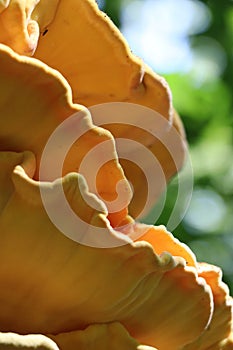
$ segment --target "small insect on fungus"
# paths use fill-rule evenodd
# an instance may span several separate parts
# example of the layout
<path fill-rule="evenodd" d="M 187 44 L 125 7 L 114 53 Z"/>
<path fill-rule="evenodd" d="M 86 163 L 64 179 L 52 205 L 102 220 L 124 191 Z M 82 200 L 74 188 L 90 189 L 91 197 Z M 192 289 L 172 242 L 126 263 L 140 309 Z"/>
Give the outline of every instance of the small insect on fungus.
<path fill-rule="evenodd" d="M 49 29 L 45 29 L 42 34 L 43 36 L 47 34 L 48 30 Z"/>

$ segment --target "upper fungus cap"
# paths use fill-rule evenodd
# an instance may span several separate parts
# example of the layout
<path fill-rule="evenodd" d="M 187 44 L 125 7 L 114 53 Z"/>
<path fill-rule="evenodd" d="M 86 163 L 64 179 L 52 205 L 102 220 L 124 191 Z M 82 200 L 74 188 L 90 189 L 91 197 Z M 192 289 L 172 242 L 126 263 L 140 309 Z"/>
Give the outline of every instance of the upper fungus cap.
<path fill-rule="evenodd" d="M 232 299 L 227 288 L 221 281 L 221 272 L 213 266 L 198 264 L 193 253 L 162 227 L 154 227 L 136 223 L 128 214 L 129 201 L 129 213 L 137 216 L 145 204 L 148 187 L 142 173 L 129 159 L 138 152 L 137 146 L 125 151 L 125 159 L 119 159 L 116 139 L 126 138 L 142 145 L 160 162 L 166 181 L 182 167 L 185 153 L 185 138 L 182 125 L 172 106 L 171 94 L 166 82 L 132 54 L 125 40 L 107 16 L 99 10 L 94 0 L 0 0 L 0 233 L 0 301 L 0 330 L 4 332 L 35 333 L 48 334 L 56 343 L 42 337 L 33 338 L 33 345 L 47 349 L 73 349 L 74 342 L 79 349 L 86 349 L 95 341 L 99 348 L 117 345 L 120 349 L 145 350 L 148 344 L 161 350 L 221 350 L 232 350 Z M 62 188 L 71 210 L 86 224 L 85 229 L 77 224 L 75 228 L 76 240 L 68 238 L 49 217 L 41 197 L 41 189 L 47 194 L 49 203 L 59 214 L 62 210 L 59 188 Z M 164 122 L 153 125 L 154 131 L 161 129 L 163 139 L 138 126 L 144 115 L 129 109 L 133 103 L 159 114 Z M 125 102 L 124 121 L 119 126 L 112 109 L 103 119 L 97 114 L 92 113 L 94 105 L 108 102 Z M 47 154 L 47 162 L 44 171 L 40 172 L 45 148 L 52 136 L 62 123 L 71 119 L 74 114 L 78 115 L 74 123 L 65 128 L 62 141 Z M 0 333 L 0 343 L 17 346 L 30 342 L 32 338 Z M 61 170 L 55 170 L 65 143 L 76 130 L 80 134 L 65 155 Z M 124 205 L 111 212 L 111 204 L 118 196 L 117 186 L 123 184 Z M 165 185 L 158 178 L 155 182 L 155 201 Z M 170 143 L 174 149 L 174 155 L 169 152 Z M 93 247 L 100 241 L 102 248 Z M 114 345 L 109 339 L 116 339 Z M 129 180 L 133 186 L 132 194 Z"/>
<path fill-rule="evenodd" d="M 0 15 L 2 22 L 7 29 L 8 36 L 0 38 L 0 42 L 8 45 L 21 55 L 32 55 L 61 73 L 67 80 L 72 90 L 73 102 L 82 104 L 87 107 L 108 102 L 126 102 L 143 106 L 149 108 L 159 114 L 164 121 L 162 133 L 162 138 L 140 127 L 134 115 L 130 116 L 129 107 L 126 106 L 124 122 L 119 125 L 111 113 L 105 117 L 104 128 L 110 130 L 116 139 L 123 138 L 132 139 L 148 149 L 161 166 L 161 172 L 157 174 L 157 179 L 154 183 L 154 189 L 153 202 L 157 200 L 167 182 L 182 166 L 186 151 L 186 146 L 183 128 L 179 118 L 173 109 L 171 93 L 165 80 L 156 74 L 136 56 L 132 54 L 128 45 L 121 33 L 106 15 L 100 11 L 94 0 L 52 0 L 31 1 L 15 0 L 1 5 L 5 8 Z M 129 206 L 130 214 L 135 217 L 139 215 L 145 206 L 149 190 L 147 180 L 140 169 L 130 159 L 135 158 L 138 152 L 136 147 L 133 154 L 127 152 L 127 148 L 120 162 L 128 179 L 133 187 L 133 197 Z M 28 27 L 34 23 L 38 26 L 40 35 L 33 34 L 33 44 L 31 41 Z M 96 125 L 100 125 L 100 121 L 94 113 L 93 120 Z M 155 131 L 160 129 L 154 117 L 153 127 Z M 141 121 L 148 119 L 147 115 L 141 114 Z M 172 154 L 168 144 L 172 144 Z M 147 210 L 152 206 L 151 202 Z M 3 28 L 2 33 L 6 32 Z"/>

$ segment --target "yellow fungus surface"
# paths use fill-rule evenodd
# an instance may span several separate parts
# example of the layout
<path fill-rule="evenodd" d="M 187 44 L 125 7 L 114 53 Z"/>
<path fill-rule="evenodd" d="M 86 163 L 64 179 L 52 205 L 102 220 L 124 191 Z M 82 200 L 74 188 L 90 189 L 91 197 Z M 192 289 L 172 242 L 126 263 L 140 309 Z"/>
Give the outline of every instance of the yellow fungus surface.
<path fill-rule="evenodd" d="M 232 321 L 232 299 L 226 286 L 222 281 L 221 270 L 214 266 L 197 262 L 194 254 L 162 226 L 157 227 L 138 223 L 136 219 L 146 205 L 148 194 L 152 197 L 147 210 L 154 204 L 168 181 L 182 166 L 186 150 L 186 142 L 182 124 L 172 105 L 171 93 L 166 82 L 132 54 L 124 38 L 108 17 L 100 11 L 95 0 L 0 0 L 0 349 L 79 350 L 233 350 Z M 159 166 L 153 168 L 149 158 L 143 158 L 139 144 L 154 158 Z M 154 174 L 153 188 L 149 187 L 147 173 Z M 135 162 L 136 156 L 144 161 L 142 169 Z M 126 147 L 121 148 L 120 139 L 127 140 Z"/>

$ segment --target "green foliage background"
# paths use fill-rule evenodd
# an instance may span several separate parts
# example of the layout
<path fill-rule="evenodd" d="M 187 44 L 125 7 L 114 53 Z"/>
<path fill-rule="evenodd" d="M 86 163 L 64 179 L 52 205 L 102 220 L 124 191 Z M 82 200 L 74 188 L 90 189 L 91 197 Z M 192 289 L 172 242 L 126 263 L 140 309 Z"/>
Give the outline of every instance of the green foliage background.
<path fill-rule="evenodd" d="M 218 78 L 197 84 L 191 72 L 184 74 L 171 74 L 166 76 L 173 94 L 174 104 L 184 123 L 189 143 L 194 173 L 194 190 L 206 190 L 217 195 L 224 204 L 225 211 L 221 220 L 212 230 L 199 230 L 183 220 L 173 233 L 181 240 L 186 243 L 193 249 L 199 260 L 219 265 L 224 270 L 224 278 L 233 293 L 233 131 L 233 98 L 232 94 L 233 82 L 233 2 L 229 0 L 211 0 L 209 1 L 201 1 L 209 7 L 212 17 L 210 25 L 206 31 L 200 34 L 190 37 L 193 48 L 199 43 L 202 38 L 207 37 L 219 43 L 225 52 L 226 62 L 224 70 Z M 124 11 L 123 0 L 106 0 L 102 4 L 102 8 L 109 16 L 120 29 L 121 23 L 121 11 Z M 157 223 L 166 223 L 174 203 L 176 188 L 174 180 L 169 186 L 167 194 L 166 207 Z"/>

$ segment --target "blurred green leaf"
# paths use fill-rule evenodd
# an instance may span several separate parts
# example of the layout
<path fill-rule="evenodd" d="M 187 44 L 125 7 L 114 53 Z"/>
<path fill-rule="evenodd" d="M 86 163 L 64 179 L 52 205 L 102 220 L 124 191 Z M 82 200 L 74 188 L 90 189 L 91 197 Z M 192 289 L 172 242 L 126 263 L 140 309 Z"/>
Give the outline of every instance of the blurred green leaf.
<path fill-rule="evenodd" d="M 188 140 L 192 142 L 195 138 L 195 142 L 208 124 L 206 123 L 210 123 L 213 125 L 221 125 L 227 122 L 231 113 L 231 94 L 227 85 L 223 81 L 219 80 L 200 86 L 197 85 L 194 80 L 189 74 L 185 75 L 173 74 L 174 75 L 165 76 L 172 90 L 174 105 L 181 115 L 187 130 Z"/>
<path fill-rule="evenodd" d="M 104 3 L 102 10 L 107 14 L 109 15 L 112 20 L 116 25 L 116 26 L 120 27 L 121 9 L 122 4 L 122 0 L 105 0 Z"/>

